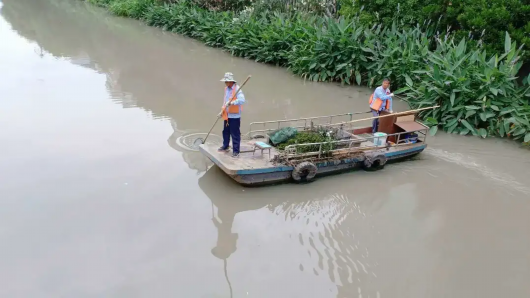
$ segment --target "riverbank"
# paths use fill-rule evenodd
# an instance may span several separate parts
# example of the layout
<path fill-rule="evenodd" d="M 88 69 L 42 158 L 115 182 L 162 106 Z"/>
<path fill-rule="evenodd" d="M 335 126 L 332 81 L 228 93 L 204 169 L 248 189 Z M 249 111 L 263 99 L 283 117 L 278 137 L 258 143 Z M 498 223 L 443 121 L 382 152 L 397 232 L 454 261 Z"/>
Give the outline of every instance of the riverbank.
<path fill-rule="evenodd" d="M 420 114 L 432 128 L 433 135 L 441 127 L 444 131 L 465 135 L 509 137 L 524 142 L 530 142 L 530 108 L 528 104 L 530 89 L 528 77 L 523 80 L 523 85 L 518 85 L 516 77 L 521 64 L 518 60 L 522 52 L 507 34 L 504 43 L 505 53 L 500 56 L 492 56 L 480 48 L 472 48 L 465 40 L 457 41 L 447 38 L 442 39 L 435 37 L 436 27 L 418 27 L 408 30 L 400 30 L 395 26 L 387 28 L 381 26 L 370 28 L 362 25 L 354 19 L 335 19 L 297 14 L 290 15 L 274 13 L 255 15 L 247 11 L 237 14 L 231 12 L 211 11 L 199 8 L 186 1 L 163 5 L 154 0 L 87 0 L 92 3 L 106 8 L 115 15 L 139 19 L 150 25 L 197 39 L 212 47 L 223 48 L 235 56 L 286 67 L 299 76 L 312 81 L 335 81 L 347 84 L 366 85 L 373 88 L 379 84 L 384 77 L 391 77 L 394 88 L 401 87 L 393 93 L 402 95 L 413 108 L 440 105 L 440 109 Z"/>

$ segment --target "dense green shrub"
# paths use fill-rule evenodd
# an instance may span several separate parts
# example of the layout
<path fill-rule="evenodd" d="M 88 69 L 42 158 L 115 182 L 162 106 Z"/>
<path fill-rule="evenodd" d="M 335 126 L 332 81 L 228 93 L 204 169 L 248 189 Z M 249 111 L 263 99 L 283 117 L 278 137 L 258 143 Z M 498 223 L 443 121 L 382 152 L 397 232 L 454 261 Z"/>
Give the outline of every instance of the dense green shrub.
<path fill-rule="evenodd" d="M 252 5 L 252 0 L 192 0 L 192 2 L 200 7 L 205 8 L 212 10 L 231 11 L 240 11 L 251 5 Z"/>
<path fill-rule="evenodd" d="M 128 17 L 138 19 L 142 18 L 145 12 L 156 3 L 155 0 L 121 0 L 117 1 L 113 1 L 109 3 L 109 10 L 114 14 L 120 16 Z"/>
<path fill-rule="evenodd" d="M 528 101 L 530 94 L 530 86 L 525 78 L 525 86 L 521 87 L 517 86 L 516 77 L 522 63 L 517 61 L 521 51 L 516 48 L 516 43 L 512 41 L 507 34 L 504 45 L 505 50 L 503 55 L 487 56 L 486 51 L 468 47 L 465 38 L 455 45 L 452 39 L 448 40 L 437 39 L 436 51 L 427 51 L 427 56 L 416 54 L 419 59 L 427 58 L 427 62 L 424 67 L 412 72 L 412 78 L 407 80 L 406 87 L 394 93 L 406 93 L 406 99 L 412 106 L 416 108 L 440 105 L 441 108 L 424 112 L 420 115 L 433 125 L 432 131 L 436 131 L 439 124 L 447 132 L 452 133 L 480 135 L 484 138 L 488 135 L 511 136 L 515 139 L 520 139 L 526 142 L 530 141 L 530 108 Z"/>
<path fill-rule="evenodd" d="M 381 23 L 388 26 L 396 21 L 405 26 L 414 26 L 418 23 L 422 24 L 426 22 L 439 22 L 442 29 L 451 28 L 459 39 L 463 37 L 472 38 L 476 41 L 481 40 L 487 49 L 503 53 L 502 41 L 506 30 L 520 44 L 524 44 L 530 49 L 530 2 L 518 0 L 462 0 L 458 1 L 442 0 L 389 0 L 385 1 L 377 0 L 341 0 L 341 7 L 340 14 L 344 16 L 360 15 L 361 22 L 365 24 Z M 530 55 L 526 55 L 526 59 L 530 59 Z"/>
<path fill-rule="evenodd" d="M 335 16 L 337 8 L 337 0 L 253 0 L 252 3 L 252 8 L 255 12 L 260 13 L 273 11 L 278 12 L 310 12 L 314 14 L 319 15 Z"/>
<path fill-rule="evenodd" d="M 109 5 L 112 2 L 114 2 L 114 0 L 88 0 L 88 2 L 96 5 L 105 7 Z"/>
<path fill-rule="evenodd" d="M 257 13 L 252 14 L 205 10 L 184 0 L 171 4 L 159 4 L 150 0 L 111 0 L 107 5 L 112 12 L 141 19 L 151 25 L 201 40 L 211 46 L 222 47 L 237 56 L 289 67 L 294 73 L 314 81 L 338 81 L 342 83 L 377 86 L 386 75 L 392 78 L 394 87 L 405 87 L 395 93 L 405 94 L 412 107 L 423 107 L 440 103 L 441 108 L 421 114 L 433 127 L 432 132 L 436 131 L 439 124 L 445 131 L 462 134 L 511 136 L 519 139 L 530 140 L 528 79 L 523 80 L 526 86 L 518 86 L 515 76 L 521 65 L 518 61 L 522 53 L 507 35 L 503 55 L 490 55 L 487 51 L 464 42 L 455 44 L 449 34 L 437 35 L 436 27 L 430 26 L 399 29 L 395 23 L 390 26 L 371 26 L 363 24 L 359 17 L 354 19 L 309 16 L 301 14 Z M 139 11 L 138 7 L 144 7 L 143 13 Z"/>
<path fill-rule="evenodd" d="M 380 26 L 371 28 L 343 19 L 336 21 L 332 19 L 326 19 L 324 23 L 315 24 L 316 28 L 323 27 L 327 30 L 318 30 L 308 38 L 294 46 L 290 54 L 290 67 L 293 72 L 311 80 L 320 81 L 338 80 L 349 84 L 354 82 L 359 85 L 363 84 L 372 87 L 381 82 L 384 77 L 390 77 L 395 86 L 404 86 L 408 73 L 421 67 L 425 61 L 429 48 L 430 40 L 427 33 L 421 31 L 419 27 L 408 30 L 399 30 L 394 26 L 385 29 Z"/>

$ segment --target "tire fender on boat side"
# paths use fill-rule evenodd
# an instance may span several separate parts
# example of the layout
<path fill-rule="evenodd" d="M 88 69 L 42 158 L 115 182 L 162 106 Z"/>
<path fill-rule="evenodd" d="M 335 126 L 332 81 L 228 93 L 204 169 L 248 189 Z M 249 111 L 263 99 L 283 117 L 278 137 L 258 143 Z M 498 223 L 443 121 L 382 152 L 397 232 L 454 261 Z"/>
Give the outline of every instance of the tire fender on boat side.
<path fill-rule="evenodd" d="M 373 171 L 383 169 L 388 159 L 387 158 L 383 153 L 377 153 L 375 154 L 367 154 L 365 155 L 365 159 L 363 163 L 363 166 L 365 170 Z"/>
<path fill-rule="evenodd" d="M 292 172 L 292 178 L 297 182 L 305 181 L 309 181 L 313 179 L 316 175 L 318 169 L 315 164 L 314 164 L 310 162 L 303 162 L 295 166 Z"/>

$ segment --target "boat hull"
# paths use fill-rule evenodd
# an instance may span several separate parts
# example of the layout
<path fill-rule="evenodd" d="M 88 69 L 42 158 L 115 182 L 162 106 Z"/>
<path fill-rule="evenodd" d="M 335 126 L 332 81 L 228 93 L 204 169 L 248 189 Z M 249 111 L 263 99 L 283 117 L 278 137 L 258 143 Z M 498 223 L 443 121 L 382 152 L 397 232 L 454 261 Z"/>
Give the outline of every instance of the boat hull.
<path fill-rule="evenodd" d="M 229 176 L 238 183 L 245 186 L 260 186 L 274 184 L 284 183 L 293 181 L 292 176 L 293 167 L 284 165 L 271 165 L 241 168 L 242 169 L 232 168 L 220 158 L 216 158 L 215 154 L 208 152 L 207 148 L 201 146 L 202 153 L 210 159 L 215 164 L 219 167 Z M 357 169 L 362 168 L 364 163 L 364 157 L 361 157 L 316 163 L 318 169 L 315 177 L 319 177 L 337 174 Z M 396 148 L 391 148 L 383 151 L 389 163 L 404 160 L 420 153 L 425 149 L 427 145 L 423 143 L 413 144 Z M 237 158 L 234 162 L 237 164 Z"/>

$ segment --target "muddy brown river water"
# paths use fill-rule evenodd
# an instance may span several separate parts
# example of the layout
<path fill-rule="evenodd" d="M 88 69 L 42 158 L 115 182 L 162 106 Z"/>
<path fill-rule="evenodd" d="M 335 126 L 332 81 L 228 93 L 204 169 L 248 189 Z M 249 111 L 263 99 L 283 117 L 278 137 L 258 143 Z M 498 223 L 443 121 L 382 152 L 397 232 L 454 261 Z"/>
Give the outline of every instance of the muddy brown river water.
<path fill-rule="evenodd" d="M 222 85 L 218 80 L 229 70 L 242 80 L 252 73 L 245 92 L 248 102 L 244 109 L 243 132 L 249 122 L 361 111 L 366 110 L 368 89 L 305 82 L 282 69 L 236 58 L 192 40 L 151 28 L 132 20 L 111 17 L 102 10 L 74 0 L 2 0 L 0 7 L 0 297 L 161 297 L 421 297 L 530 297 L 530 152 L 507 140 L 483 139 L 442 134 L 430 138 L 429 148 L 413 161 L 390 165 L 378 173 L 356 172 L 324 178 L 307 185 L 286 185 L 247 189 L 238 186 L 197 152 L 186 151 L 175 143 L 182 134 L 208 131 L 222 102 Z M 405 104 L 397 103 L 397 110 L 407 109 Z"/>

